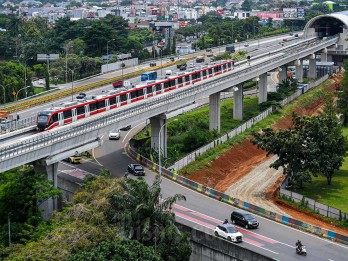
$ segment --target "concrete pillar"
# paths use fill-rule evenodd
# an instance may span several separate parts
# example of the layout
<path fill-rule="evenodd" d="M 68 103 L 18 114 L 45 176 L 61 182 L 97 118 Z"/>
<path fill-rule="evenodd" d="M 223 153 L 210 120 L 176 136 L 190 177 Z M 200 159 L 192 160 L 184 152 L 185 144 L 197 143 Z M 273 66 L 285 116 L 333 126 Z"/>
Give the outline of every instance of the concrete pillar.
<path fill-rule="evenodd" d="M 220 92 L 219 92 L 209 96 L 209 129 L 210 131 L 215 130 L 217 130 L 217 132 L 220 132 Z"/>
<path fill-rule="evenodd" d="M 279 69 L 278 76 L 279 84 L 280 84 L 287 79 L 287 67 L 286 65 L 282 65 L 281 67 L 280 65 L 280 71 Z"/>
<path fill-rule="evenodd" d="M 309 61 L 309 67 L 308 78 L 313 79 L 317 78 L 316 77 L 316 62 L 315 58 L 313 59 L 314 58 L 310 58 Z"/>
<path fill-rule="evenodd" d="M 242 85 L 237 85 L 239 86 L 233 87 L 234 92 L 233 93 L 234 100 L 233 109 L 233 119 L 238 120 L 242 120 L 243 118 L 243 90 Z"/>
<path fill-rule="evenodd" d="M 259 75 L 258 88 L 258 103 L 266 102 L 267 100 L 267 73 L 266 73 Z"/>
<path fill-rule="evenodd" d="M 58 164 L 58 163 L 59 162 L 48 165 L 45 164 L 44 160 L 38 160 L 34 162 L 34 169 L 37 174 L 42 173 L 46 174 L 48 180 L 52 180 L 53 182 L 53 187 L 57 187 Z M 54 210 L 57 210 L 58 206 L 57 199 L 54 199 L 50 198 L 40 204 L 39 208 L 42 212 L 43 216 L 46 220 L 50 218 Z"/>
<path fill-rule="evenodd" d="M 157 151 L 159 149 L 161 150 L 161 154 L 163 157 L 167 157 L 167 128 L 166 124 L 163 128 L 163 125 L 167 123 L 167 120 L 166 115 L 162 114 L 150 118 L 151 132 L 151 148 Z M 160 144 L 160 149 L 159 147 Z"/>
<path fill-rule="evenodd" d="M 297 59 L 296 66 L 296 78 L 298 82 L 303 82 L 303 59 L 299 59 L 298 61 Z"/>
<path fill-rule="evenodd" d="M 328 61 L 327 52 L 327 48 L 324 48 L 321 53 L 321 62 L 327 62 Z"/>

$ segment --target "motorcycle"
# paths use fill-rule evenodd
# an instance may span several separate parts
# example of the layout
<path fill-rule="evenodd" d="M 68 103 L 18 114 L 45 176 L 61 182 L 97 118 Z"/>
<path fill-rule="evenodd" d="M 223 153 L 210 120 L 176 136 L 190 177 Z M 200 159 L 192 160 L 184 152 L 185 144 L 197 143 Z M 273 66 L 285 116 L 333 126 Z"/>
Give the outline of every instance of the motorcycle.
<path fill-rule="evenodd" d="M 296 247 L 298 248 L 296 248 L 296 252 L 299 256 L 300 255 L 306 256 L 307 254 L 305 247 L 305 246 L 302 245 L 301 248 Z"/>

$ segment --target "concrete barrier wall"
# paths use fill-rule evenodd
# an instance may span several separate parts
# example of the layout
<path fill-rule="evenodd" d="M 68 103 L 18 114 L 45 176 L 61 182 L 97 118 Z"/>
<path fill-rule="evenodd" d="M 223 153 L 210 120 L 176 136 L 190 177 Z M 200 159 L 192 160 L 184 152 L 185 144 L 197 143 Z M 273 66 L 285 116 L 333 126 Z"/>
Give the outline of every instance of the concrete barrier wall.
<path fill-rule="evenodd" d="M 185 177 L 181 176 L 162 167 L 162 175 L 184 186 L 194 190 L 203 194 L 210 197 L 234 206 L 248 211 L 283 224 L 303 230 L 341 243 L 348 244 L 348 236 L 344 235 L 319 227 L 297 220 L 287 216 L 284 216 L 249 203 L 250 202 L 243 201 L 237 198 L 234 198 L 229 195 L 214 189 L 191 180 Z M 138 153 L 132 148 L 128 144 L 127 148 L 128 154 L 134 159 L 143 165 L 150 169 L 159 173 L 159 166 L 155 163 L 144 157 Z"/>
<path fill-rule="evenodd" d="M 237 244 L 229 242 L 228 241 L 203 232 L 185 225 L 178 223 L 175 225 L 177 225 L 180 231 L 189 233 L 191 236 L 192 253 L 189 261 L 222 261 L 220 260 L 229 261 L 254 260 L 263 261 L 276 260 L 252 251 L 243 247 L 243 243 Z"/>

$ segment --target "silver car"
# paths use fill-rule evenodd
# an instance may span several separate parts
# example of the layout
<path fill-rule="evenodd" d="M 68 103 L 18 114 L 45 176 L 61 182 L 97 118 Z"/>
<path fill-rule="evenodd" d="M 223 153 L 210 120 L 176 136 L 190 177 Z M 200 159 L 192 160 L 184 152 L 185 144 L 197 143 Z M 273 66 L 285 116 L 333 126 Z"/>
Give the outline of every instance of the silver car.
<path fill-rule="evenodd" d="M 120 131 L 118 130 L 111 130 L 109 133 L 109 140 L 116 139 L 116 140 L 120 139 Z"/>

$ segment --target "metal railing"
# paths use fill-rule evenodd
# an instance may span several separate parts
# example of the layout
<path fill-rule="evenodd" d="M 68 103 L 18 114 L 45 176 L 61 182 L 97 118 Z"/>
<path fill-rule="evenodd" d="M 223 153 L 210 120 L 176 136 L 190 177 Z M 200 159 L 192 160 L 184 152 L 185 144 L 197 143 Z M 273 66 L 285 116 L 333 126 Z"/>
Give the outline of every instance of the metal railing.
<path fill-rule="evenodd" d="M 104 126 L 113 124 L 136 115 L 145 111 L 154 110 L 157 114 L 163 112 L 158 109 L 165 104 L 168 109 L 170 104 L 188 97 L 195 100 L 196 96 L 205 94 L 220 91 L 221 88 L 227 88 L 222 85 L 233 81 L 237 84 L 246 80 L 244 79 L 255 77 L 255 70 L 267 72 L 271 68 L 273 63 L 280 63 L 293 57 L 294 49 L 299 48 L 303 49 L 300 53 L 306 52 L 306 47 L 317 44 L 313 42 L 306 42 L 303 46 L 299 46 L 290 48 L 280 56 L 266 60 L 237 71 L 233 71 L 208 79 L 204 82 L 196 84 L 181 90 L 179 89 L 175 92 L 166 95 L 156 96 L 150 99 L 143 100 L 142 102 L 137 103 L 130 107 L 127 106 L 119 108 L 119 110 L 112 110 L 96 116 L 82 120 L 78 122 L 67 125 L 55 130 L 38 134 L 33 137 L 29 137 L 22 141 L 5 144 L 0 148 L 0 159 L 5 159 L 36 149 L 53 144 L 56 142 L 78 136 L 90 131 Z M 336 40 L 333 38 L 320 44 L 316 48 L 321 48 L 332 41 Z M 233 80 L 230 76 L 234 76 Z"/>

